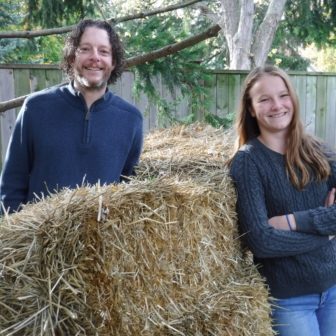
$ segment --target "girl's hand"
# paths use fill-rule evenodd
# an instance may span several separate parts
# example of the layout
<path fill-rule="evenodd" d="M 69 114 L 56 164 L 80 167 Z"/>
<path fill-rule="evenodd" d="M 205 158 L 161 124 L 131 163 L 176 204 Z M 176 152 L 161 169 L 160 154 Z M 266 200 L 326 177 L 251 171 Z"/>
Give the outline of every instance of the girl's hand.
<path fill-rule="evenodd" d="M 332 206 L 335 202 L 336 188 L 332 188 L 328 193 L 325 201 L 325 207 L 327 207 Z"/>
<path fill-rule="evenodd" d="M 284 230 L 291 231 L 291 230 L 295 231 L 296 229 L 296 223 L 295 218 L 293 214 L 288 214 L 288 218 L 290 222 L 291 226 L 291 229 L 287 221 L 287 219 L 285 215 L 279 216 L 275 216 L 269 219 L 268 222 L 268 223 L 276 229 L 280 230 Z"/>
<path fill-rule="evenodd" d="M 334 188 L 332 188 L 328 194 L 326 199 L 325 202 L 325 207 L 328 207 L 333 205 L 334 203 L 335 205 L 335 201 L 336 189 Z M 329 240 L 333 239 L 335 237 L 334 235 L 330 235 L 329 238 Z"/>
<path fill-rule="evenodd" d="M 269 219 L 268 223 L 276 229 L 280 230 L 295 231 L 296 229 L 296 223 L 295 218 L 293 214 L 288 214 L 288 218 L 290 223 L 290 227 L 287 221 L 287 219 L 285 215 L 279 216 L 275 216 Z M 328 193 L 328 194 L 325 201 L 325 207 L 327 207 L 331 206 L 335 204 L 336 192 L 336 188 L 332 188 Z M 333 239 L 335 236 L 330 234 L 329 239 Z"/>

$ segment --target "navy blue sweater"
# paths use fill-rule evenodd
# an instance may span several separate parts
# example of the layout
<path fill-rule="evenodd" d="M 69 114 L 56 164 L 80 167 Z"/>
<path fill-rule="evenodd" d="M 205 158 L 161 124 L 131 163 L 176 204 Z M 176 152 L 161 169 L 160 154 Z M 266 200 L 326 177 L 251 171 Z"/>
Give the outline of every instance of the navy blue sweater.
<path fill-rule="evenodd" d="M 231 174 L 237 190 L 237 209 L 239 226 L 243 239 L 253 254 L 255 263 L 260 265 L 259 271 L 266 278 L 272 296 L 278 298 L 285 298 L 315 293 L 319 293 L 336 284 L 336 239 L 329 240 L 328 235 L 336 235 L 336 205 L 324 208 L 324 203 L 329 190 L 336 185 L 336 163 L 331 163 L 332 173 L 328 181 L 322 182 L 311 182 L 301 191 L 294 188 L 286 174 L 284 156 L 264 146 L 257 138 L 245 145 L 235 156 L 231 168 Z M 297 232 L 291 231 L 277 230 L 267 223 L 270 217 L 294 213 L 297 225 Z"/>
<path fill-rule="evenodd" d="M 95 183 L 106 184 L 120 181 L 122 175 L 131 175 L 141 153 L 143 139 L 142 116 L 138 109 L 107 90 L 104 96 L 98 100 L 88 109 L 82 95 L 74 90 L 71 84 L 62 87 L 47 89 L 33 94 L 27 98 L 18 116 L 14 130 L 9 145 L 1 177 L 0 190 L 1 199 L 5 207 L 13 211 L 17 209 L 21 203 L 27 203 L 35 198 L 34 194 L 39 195 L 57 191 L 64 187 L 74 188 L 78 185 Z"/>

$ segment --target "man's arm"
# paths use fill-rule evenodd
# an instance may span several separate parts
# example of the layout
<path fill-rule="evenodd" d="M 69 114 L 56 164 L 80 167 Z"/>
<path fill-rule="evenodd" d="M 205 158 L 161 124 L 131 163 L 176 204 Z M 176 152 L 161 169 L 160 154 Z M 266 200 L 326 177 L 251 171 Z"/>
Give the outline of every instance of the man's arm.
<path fill-rule="evenodd" d="M 21 204 L 27 203 L 27 198 L 29 185 L 30 163 L 31 154 L 29 150 L 28 137 L 28 127 L 26 123 L 26 105 L 24 105 L 21 110 L 18 116 L 13 133 L 9 142 L 0 180 L 0 195 L 2 204 L 6 211 L 13 212 L 19 210 Z"/>

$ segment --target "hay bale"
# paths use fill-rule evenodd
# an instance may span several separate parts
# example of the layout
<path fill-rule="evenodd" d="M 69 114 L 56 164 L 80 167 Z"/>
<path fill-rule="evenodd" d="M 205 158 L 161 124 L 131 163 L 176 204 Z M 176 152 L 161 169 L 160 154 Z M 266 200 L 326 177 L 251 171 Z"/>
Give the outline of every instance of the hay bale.
<path fill-rule="evenodd" d="M 217 172 L 222 173 L 225 169 L 225 164 L 231 153 L 234 139 L 233 130 L 229 130 L 217 129 L 205 124 L 200 123 L 196 123 L 188 126 L 183 125 L 165 129 L 161 129 L 155 130 L 147 135 L 145 142 L 140 164 L 138 168 L 137 173 L 140 179 L 149 178 L 155 176 L 168 176 L 177 175 L 181 178 L 187 178 L 187 177 L 207 179 Z"/>
<path fill-rule="evenodd" d="M 255 268 L 242 257 L 236 226 L 235 203 L 235 193 L 226 172 L 221 169 L 223 159 L 219 159 L 211 173 L 206 173 L 205 165 L 188 175 L 177 163 L 175 173 L 167 163 L 166 170 L 161 176 L 153 175 L 154 170 L 145 168 L 137 178 L 125 184 L 67 190 L 42 200 L 36 204 L 28 205 L 19 213 L 2 218 L 0 225 L 0 335 L 100 335 L 132 336 L 137 335 L 183 335 L 187 336 L 218 335 L 272 335 L 269 317 L 268 293 L 261 278 Z M 183 153 L 177 150 L 172 157 L 183 160 Z M 166 162 L 174 161 L 166 155 Z M 186 146 L 187 141 L 183 141 L 179 146 Z M 189 145 L 194 141 L 190 135 Z"/>

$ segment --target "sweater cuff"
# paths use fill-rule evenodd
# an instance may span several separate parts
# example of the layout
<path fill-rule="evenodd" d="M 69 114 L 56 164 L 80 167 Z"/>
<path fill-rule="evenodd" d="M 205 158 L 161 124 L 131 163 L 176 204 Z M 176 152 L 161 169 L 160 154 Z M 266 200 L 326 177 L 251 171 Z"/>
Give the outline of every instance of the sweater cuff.
<path fill-rule="evenodd" d="M 316 233 L 316 231 L 314 227 L 313 217 L 311 215 L 310 217 L 309 211 L 300 211 L 298 212 L 294 212 L 293 214 L 295 218 L 296 224 L 296 231 L 300 232 L 311 233 Z"/>

